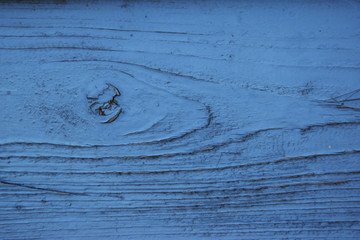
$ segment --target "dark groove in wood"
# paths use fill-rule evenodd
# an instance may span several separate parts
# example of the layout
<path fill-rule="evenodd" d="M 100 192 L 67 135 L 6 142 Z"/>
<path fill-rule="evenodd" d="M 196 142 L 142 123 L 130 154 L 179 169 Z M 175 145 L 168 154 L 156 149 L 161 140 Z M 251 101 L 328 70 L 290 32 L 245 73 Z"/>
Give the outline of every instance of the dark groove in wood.
<path fill-rule="evenodd" d="M 211 34 L 195 33 L 182 32 L 170 31 L 150 30 L 129 29 L 120 29 L 112 28 L 92 27 L 74 27 L 62 26 L 58 26 L 55 28 L 72 29 L 78 29 L 95 30 L 106 31 L 127 32 L 150 33 L 161 34 L 167 34 L 182 35 L 203 36 L 211 36 Z M 16 28 L 37 29 L 52 29 L 56 27 L 50 26 L 29 26 L 19 25 L 15 26 L 5 25 L 0 25 L 0 28 Z"/>
<path fill-rule="evenodd" d="M 273 161 L 269 161 L 256 163 L 252 163 L 239 165 L 234 165 L 221 167 L 211 168 L 187 169 L 178 170 L 160 171 L 142 171 L 134 172 L 133 174 L 146 174 L 150 173 L 153 174 L 176 173 L 180 172 L 207 171 L 223 170 L 237 168 L 243 168 L 257 166 L 273 164 L 284 162 L 294 161 L 304 159 L 312 159 L 320 157 L 339 156 L 349 154 L 360 153 L 360 150 L 354 150 L 350 151 L 346 151 L 326 154 L 318 154 L 305 156 L 289 157 Z M 0 159 L 22 158 L 25 159 L 29 158 L 32 159 L 44 159 L 59 158 L 85 160 L 91 160 L 114 159 L 122 159 L 126 160 L 133 159 L 156 159 L 160 157 L 170 157 L 170 154 L 165 154 L 160 156 L 156 155 L 152 156 L 143 156 L 131 157 L 127 156 L 123 157 L 116 156 L 106 157 L 99 157 L 93 158 L 57 156 L 18 156 L 14 155 L 12 156 L 0 157 Z M 123 175 L 129 175 L 133 172 L 119 172 L 115 174 Z M 190 155 L 194 154 L 193 152 L 191 153 L 176 154 L 176 156 L 181 155 Z M 212 149 L 207 149 L 199 152 L 207 151 Z"/>
<path fill-rule="evenodd" d="M 27 188 L 35 190 L 46 191 L 53 192 L 58 194 L 62 194 L 77 195 L 85 195 L 83 194 L 75 193 L 64 191 L 60 191 L 52 189 L 42 188 L 31 186 L 23 184 L 18 183 L 14 183 L 6 181 L 0 181 L 0 183 L 7 185 L 11 185 L 16 186 Z"/>

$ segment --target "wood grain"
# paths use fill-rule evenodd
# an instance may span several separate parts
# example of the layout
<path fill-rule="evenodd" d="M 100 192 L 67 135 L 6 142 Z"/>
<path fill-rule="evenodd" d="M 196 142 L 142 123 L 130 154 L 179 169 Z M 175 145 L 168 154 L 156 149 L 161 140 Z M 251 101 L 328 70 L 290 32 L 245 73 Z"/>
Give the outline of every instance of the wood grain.
<path fill-rule="evenodd" d="M 0 117 L 0 239 L 330 239 L 358 239 L 360 235 L 360 77 L 359 1 L 316 2 L 312 1 L 225 1 L 187 1 L 175 3 L 168 1 L 55 2 L 46 4 L 0 3 L 0 99 L 2 106 Z M 107 83 L 116 86 L 122 95 L 116 98 L 122 111 L 112 123 L 102 124 L 104 118 L 90 111 L 87 96 L 102 94 Z"/>

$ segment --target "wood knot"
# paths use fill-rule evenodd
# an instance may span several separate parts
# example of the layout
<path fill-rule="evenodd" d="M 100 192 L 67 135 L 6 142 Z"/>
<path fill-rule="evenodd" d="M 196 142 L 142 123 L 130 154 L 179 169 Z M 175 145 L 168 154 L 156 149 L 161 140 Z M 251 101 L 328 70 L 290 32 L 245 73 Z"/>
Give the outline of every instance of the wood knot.
<path fill-rule="evenodd" d="M 118 99 L 121 95 L 120 91 L 113 85 L 109 83 L 105 83 L 108 85 L 98 93 L 92 93 L 91 95 L 87 95 L 87 98 L 90 105 L 89 108 L 91 113 L 96 116 L 100 117 L 105 120 L 101 123 L 110 123 L 116 120 L 121 113 L 122 113 L 122 109 L 118 103 Z"/>

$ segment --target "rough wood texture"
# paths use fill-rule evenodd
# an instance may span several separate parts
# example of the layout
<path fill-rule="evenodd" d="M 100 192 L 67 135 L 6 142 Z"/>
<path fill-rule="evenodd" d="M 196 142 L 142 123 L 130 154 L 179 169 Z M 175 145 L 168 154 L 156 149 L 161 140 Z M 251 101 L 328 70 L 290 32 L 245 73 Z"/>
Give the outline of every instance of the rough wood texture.
<path fill-rule="evenodd" d="M 358 1 L 187 1 L 176 3 L 166 2 L 126 1 L 122 2 L 47 4 L 0 4 L 0 100 L 2 104 L 0 119 L 0 239 L 306 239 L 360 239 L 360 233 L 360 36 L 360 5 Z M 110 118 L 112 123 L 102 124 Z M 119 88 L 119 94 L 112 87 Z"/>

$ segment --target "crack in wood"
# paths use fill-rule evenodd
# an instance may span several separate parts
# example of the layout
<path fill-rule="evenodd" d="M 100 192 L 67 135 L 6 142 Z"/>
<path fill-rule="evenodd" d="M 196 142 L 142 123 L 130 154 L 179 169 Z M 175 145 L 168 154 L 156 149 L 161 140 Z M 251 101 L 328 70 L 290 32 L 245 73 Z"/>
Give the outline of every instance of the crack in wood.
<path fill-rule="evenodd" d="M 55 189 L 43 188 L 27 185 L 23 184 L 10 182 L 1 180 L 0 183 L 7 185 L 9 185 L 21 187 L 30 189 L 43 191 L 52 192 L 59 194 L 74 195 L 86 196 L 86 194 L 77 193 L 64 191 L 56 190 Z"/>

